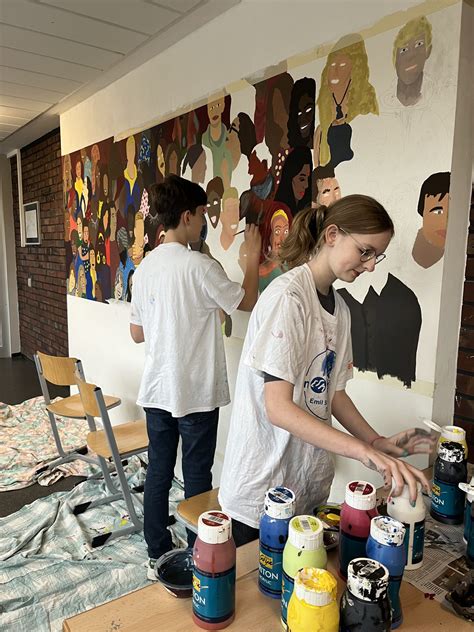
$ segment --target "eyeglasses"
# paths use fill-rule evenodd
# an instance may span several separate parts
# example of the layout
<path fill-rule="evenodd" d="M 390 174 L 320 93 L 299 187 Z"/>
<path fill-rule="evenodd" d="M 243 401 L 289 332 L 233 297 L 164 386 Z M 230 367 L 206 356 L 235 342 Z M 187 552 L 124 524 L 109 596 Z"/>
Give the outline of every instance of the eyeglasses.
<path fill-rule="evenodd" d="M 339 230 L 351 238 L 355 242 L 359 249 L 361 253 L 360 260 L 362 262 L 367 262 L 375 258 L 375 264 L 378 264 L 386 258 L 386 254 L 382 253 L 377 255 L 375 250 L 371 248 L 368 249 L 363 247 L 352 235 L 345 230 L 340 227 L 338 227 Z"/>

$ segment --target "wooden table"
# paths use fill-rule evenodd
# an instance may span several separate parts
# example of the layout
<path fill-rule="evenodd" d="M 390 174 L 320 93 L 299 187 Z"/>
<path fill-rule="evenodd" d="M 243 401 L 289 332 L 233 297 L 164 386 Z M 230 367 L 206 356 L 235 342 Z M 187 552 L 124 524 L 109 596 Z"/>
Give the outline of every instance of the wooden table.
<path fill-rule="evenodd" d="M 154 583 L 144 588 L 64 621 L 63 632 L 189 632 L 202 630 L 192 622 L 192 599 L 175 599 L 158 583 Z M 227 629 L 231 631 L 250 632 L 278 632 L 282 630 L 279 620 L 280 602 L 263 596 L 258 589 L 258 542 L 256 541 L 239 548 L 237 554 L 236 618 Z M 474 626 L 444 609 L 438 601 L 425 599 L 423 593 L 408 583 L 402 581 L 401 598 L 404 615 L 403 631 L 431 632 L 441 630 L 460 632 L 472 632 Z M 330 552 L 328 568 L 337 579 L 339 598 L 345 588 L 345 584 L 337 575 L 337 552 Z"/>

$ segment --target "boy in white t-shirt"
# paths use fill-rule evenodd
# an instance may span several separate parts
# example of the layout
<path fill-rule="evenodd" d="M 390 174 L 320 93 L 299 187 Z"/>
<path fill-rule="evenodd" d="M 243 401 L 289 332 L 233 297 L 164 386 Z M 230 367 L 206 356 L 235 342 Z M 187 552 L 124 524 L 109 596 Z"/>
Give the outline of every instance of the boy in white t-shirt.
<path fill-rule="evenodd" d="M 177 176 L 169 176 L 165 181 L 152 187 L 152 201 L 166 232 L 164 242 L 144 259 L 134 275 L 130 332 L 135 343 L 146 342 L 145 365 L 137 402 L 145 409 L 149 439 L 149 457 L 144 496 L 144 533 L 150 559 L 148 577 L 155 580 L 154 565 L 157 558 L 173 548 L 168 528 L 168 497 L 173 477 L 179 436 L 182 440 L 182 463 L 186 498 L 210 490 L 212 486 L 212 468 L 216 443 L 219 408 L 230 402 L 220 318 L 220 309 L 229 315 L 236 309 L 250 311 L 256 303 L 258 288 L 258 270 L 261 241 L 257 226 L 248 226 L 245 235 L 248 250 L 247 269 L 242 285 L 230 281 L 220 265 L 206 255 L 189 249 L 188 244 L 198 241 L 202 228 L 207 200 L 206 194 L 200 186 Z M 195 535 L 188 531 L 188 545 L 193 546 Z"/>

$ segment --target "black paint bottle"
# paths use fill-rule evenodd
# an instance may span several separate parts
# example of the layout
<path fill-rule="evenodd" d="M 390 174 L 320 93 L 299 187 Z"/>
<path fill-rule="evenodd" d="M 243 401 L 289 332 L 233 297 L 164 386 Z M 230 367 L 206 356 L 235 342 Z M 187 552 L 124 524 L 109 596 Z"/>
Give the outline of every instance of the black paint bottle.
<path fill-rule="evenodd" d="M 340 632 L 390 632 L 392 623 L 392 615 L 388 592 L 389 573 L 387 568 L 379 562 L 368 558 L 356 558 L 349 563 L 347 573 L 347 587 L 341 598 L 340 607 Z"/>

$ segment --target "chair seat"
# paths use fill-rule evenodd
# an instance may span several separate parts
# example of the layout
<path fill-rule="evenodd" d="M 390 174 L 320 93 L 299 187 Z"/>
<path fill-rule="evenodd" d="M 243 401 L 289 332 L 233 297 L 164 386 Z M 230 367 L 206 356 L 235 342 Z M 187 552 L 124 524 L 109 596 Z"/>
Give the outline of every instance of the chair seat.
<path fill-rule="evenodd" d="M 204 512 L 212 510 L 222 510 L 218 501 L 218 497 L 219 487 L 184 500 L 179 503 L 177 507 L 177 513 L 179 518 L 188 526 L 195 529 L 197 531 L 199 515 Z"/>
<path fill-rule="evenodd" d="M 130 422 L 113 426 L 113 431 L 119 452 L 121 455 L 139 451 L 143 451 L 147 449 L 149 440 L 148 438 L 145 419 Z M 105 458 L 112 458 L 112 453 L 107 438 L 106 432 L 102 430 L 88 433 L 87 438 L 87 445 L 97 454 Z"/>
<path fill-rule="evenodd" d="M 47 410 L 56 415 L 71 418 L 85 418 L 84 409 L 81 400 L 80 395 L 76 394 L 62 399 L 52 403 L 46 406 Z M 119 405 L 121 402 L 120 398 L 105 395 L 104 398 L 107 409 L 110 409 Z"/>

